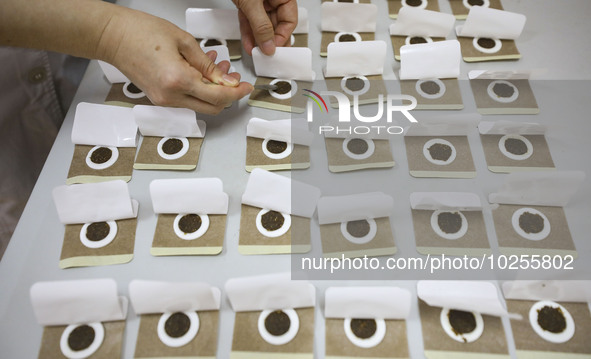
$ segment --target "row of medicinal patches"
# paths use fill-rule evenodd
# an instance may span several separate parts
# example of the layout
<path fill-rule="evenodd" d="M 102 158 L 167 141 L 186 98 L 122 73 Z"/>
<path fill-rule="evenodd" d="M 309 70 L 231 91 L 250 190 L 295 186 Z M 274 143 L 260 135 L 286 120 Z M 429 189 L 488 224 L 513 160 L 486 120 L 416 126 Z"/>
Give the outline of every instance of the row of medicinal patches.
<path fill-rule="evenodd" d="M 417 285 L 418 303 L 408 290 L 392 286 L 374 287 L 331 287 L 326 290 L 324 304 L 325 358 L 410 358 L 407 323 L 412 308 L 418 305 L 425 357 L 432 358 L 477 356 L 484 358 L 510 358 L 505 329 L 501 319 L 509 317 L 517 358 L 547 358 L 570 355 L 584 357 L 591 355 L 591 346 L 588 341 L 591 319 L 585 291 L 590 289 L 588 283 L 557 282 L 505 282 L 502 286 L 504 299 L 500 299 L 496 285 L 490 282 L 466 281 L 419 281 Z M 321 340 L 314 337 L 316 296 L 316 287 L 305 281 L 291 281 L 289 274 L 278 274 L 231 279 L 226 282 L 225 291 L 235 314 L 230 359 L 283 357 L 314 358 L 314 341 Z M 31 300 L 38 323 L 45 326 L 38 359 L 64 357 L 69 359 L 92 358 L 120 358 L 127 316 L 128 300 L 118 296 L 116 283 L 110 279 L 85 280 L 35 283 L 31 289 Z M 177 283 L 134 280 L 129 285 L 129 295 L 133 309 L 140 319 L 135 348 L 134 358 L 216 358 L 220 320 L 221 290 L 202 282 Z"/>
<path fill-rule="evenodd" d="M 416 192 L 411 194 L 410 201 L 417 251 L 423 254 L 469 255 L 478 256 L 492 253 L 484 222 L 483 211 L 492 207 L 492 214 L 500 250 L 504 254 L 527 254 L 569 256 L 576 258 L 577 252 L 569 230 L 563 207 L 576 192 L 586 176 L 581 172 L 556 172 L 528 172 L 510 174 L 497 192 L 489 195 L 490 206 L 482 204 L 478 195 L 464 192 Z M 394 198 L 382 192 L 361 193 L 321 197 L 321 192 L 317 187 L 260 169 L 255 169 L 250 175 L 242 199 L 238 251 L 243 255 L 306 253 L 311 250 L 311 220 L 317 210 L 323 256 L 328 257 L 354 257 L 392 255 L 397 252 L 390 221 L 394 205 Z M 133 257 L 139 203 L 129 197 L 127 183 L 118 181 L 55 187 L 53 196 L 60 221 L 66 226 L 59 264 L 61 268 L 117 264 L 130 262 Z M 155 256 L 188 255 L 219 255 L 223 249 L 229 198 L 218 178 L 156 179 L 150 185 L 152 205 L 157 221 L 150 253 Z"/>

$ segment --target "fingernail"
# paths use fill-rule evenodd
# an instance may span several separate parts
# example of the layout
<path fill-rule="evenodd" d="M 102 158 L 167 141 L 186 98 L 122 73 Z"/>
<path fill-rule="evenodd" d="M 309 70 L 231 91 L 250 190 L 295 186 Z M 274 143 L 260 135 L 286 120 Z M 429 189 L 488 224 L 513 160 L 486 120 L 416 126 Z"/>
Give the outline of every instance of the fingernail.
<path fill-rule="evenodd" d="M 273 55 L 275 51 L 275 44 L 273 40 L 268 40 L 264 42 L 263 42 L 261 46 L 261 49 L 264 54 L 269 55 Z"/>
<path fill-rule="evenodd" d="M 222 77 L 224 84 L 226 84 L 232 86 L 237 86 L 239 83 L 239 81 L 235 78 L 227 74 L 226 74 L 222 76 Z"/>

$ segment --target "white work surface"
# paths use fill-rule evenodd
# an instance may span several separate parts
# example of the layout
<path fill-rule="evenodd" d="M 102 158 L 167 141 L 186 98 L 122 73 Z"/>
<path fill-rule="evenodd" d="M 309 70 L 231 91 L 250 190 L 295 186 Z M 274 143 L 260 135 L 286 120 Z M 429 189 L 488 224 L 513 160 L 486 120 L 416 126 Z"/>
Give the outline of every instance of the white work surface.
<path fill-rule="evenodd" d="M 134 279 L 181 281 L 205 281 L 222 289 L 229 278 L 290 270 L 290 255 L 244 256 L 238 253 L 240 202 L 248 177 L 244 169 L 246 123 L 253 116 L 270 119 L 289 118 L 287 114 L 249 107 L 245 98 L 215 118 L 202 116 L 208 126 L 198 168 L 193 172 L 135 171 L 129 186 L 132 197 L 140 202 L 134 256 L 129 264 L 61 270 L 58 265 L 65 227 L 59 222 L 50 191 L 65 182 L 74 147 L 70 140 L 75 107 L 81 101 L 102 103 L 110 87 L 96 62 L 92 60 L 10 244 L 0 264 L 0 358 L 36 358 L 40 346 L 42 328 L 35 320 L 29 298 L 29 288 L 37 281 L 99 278 L 115 278 L 120 295 L 128 295 L 128 283 Z M 589 177 L 591 145 L 588 136 L 591 132 L 591 124 L 586 109 L 591 94 L 591 42 L 588 38 L 591 28 L 588 17 L 591 13 L 591 3 L 587 0 L 503 0 L 504 9 L 524 14 L 528 17 L 524 33 L 516 42 L 523 58 L 516 62 L 462 64 L 461 79 L 466 79 L 468 71 L 476 69 L 535 70 L 536 79 L 553 80 L 571 80 L 579 90 L 568 91 L 567 81 L 559 85 L 566 90 L 555 93 L 551 91 L 554 81 L 541 82 L 533 88 L 542 111 L 538 116 L 518 116 L 518 120 L 533 121 L 549 125 L 548 142 L 556 167 L 561 170 L 582 169 Z M 230 198 L 230 204 L 223 252 L 219 256 L 153 257 L 149 252 L 156 223 L 148 191 L 149 183 L 155 178 L 220 177 Z M 478 136 L 475 132 L 469 137 L 478 176 L 471 180 L 413 179 L 409 174 L 402 137 L 392 139 L 391 144 L 397 165 L 386 172 L 357 172 L 351 176 L 393 175 L 396 184 L 394 213 L 391 222 L 400 255 L 416 256 L 408 196 L 412 191 L 473 191 L 484 199 L 501 184 L 504 175 L 494 175 L 487 170 Z M 565 211 L 581 259 L 588 261 L 591 254 L 591 244 L 587 243 L 591 210 L 591 186 L 589 178 Z M 123 0 L 118 3 L 163 17 L 184 28 L 184 14 L 187 7 L 232 7 L 230 0 L 205 1 L 173 0 Z M 333 281 L 314 281 L 317 291 L 315 357 L 324 358 L 323 293 L 328 286 L 373 285 L 392 285 L 407 288 L 416 296 L 416 281 Z M 327 60 L 319 57 L 320 39 L 320 0 L 299 1 L 309 11 L 310 25 L 309 47 L 313 50 L 314 69 L 319 76 Z M 388 58 L 384 78 L 393 79 L 399 65 L 393 58 L 388 29 L 393 20 L 387 18 L 387 1 L 373 0 L 378 6 L 379 17 L 376 38 L 387 42 Z M 223 294 L 218 345 L 218 358 L 228 358 L 231 349 L 234 315 L 227 299 Z M 417 303 L 415 298 L 407 325 L 411 358 L 424 358 Z M 127 321 L 122 358 L 133 358 L 139 323 L 138 317 L 131 309 Z M 315 135 L 312 165 L 314 169 L 328 172 L 322 138 Z M 246 56 L 233 64 L 244 80 L 254 82 L 252 59 Z M 485 216 L 489 239 L 494 251 L 497 247 L 489 211 Z M 313 220 L 313 252 L 320 252 L 317 221 Z M 467 110 L 474 110 L 473 96 L 464 90 L 463 95 Z M 514 351 L 509 322 L 504 320 L 512 355 Z M 439 0 L 441 11 L 451 13 L 448 0 Z M 486 116 L 485 120 L 507 118 L 502 116 Z"/>

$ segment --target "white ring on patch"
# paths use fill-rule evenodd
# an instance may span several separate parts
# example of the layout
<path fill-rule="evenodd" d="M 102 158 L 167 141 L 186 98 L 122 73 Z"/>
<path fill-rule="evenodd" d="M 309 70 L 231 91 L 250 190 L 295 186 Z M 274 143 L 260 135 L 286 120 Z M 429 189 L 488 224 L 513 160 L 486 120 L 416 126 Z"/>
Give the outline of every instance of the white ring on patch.
<path fill-rule="evenodd" d="M 131 92 L 128 88 L 132 83 L 130 82 L 126 82 L 123 87 L 123 89 L 122 89 L 125 96 L 132 99 L 138 99 L 142 98 L 146 96 L 144 92 L 143 91 L 138 93 Z"/>
<path fill-rule="evenodd" d="M 362 40 L 361 36 L 356 32 L 338 32 L 334 37 L 334 42 L 341 42 L 340 39 L 341 36 L 346 35 L 350 35 L 354 37 L 355 38 L 355 42 L 361 42 Z M 347 42 L 352 42 L 350 41 L 344 41 Z"/>
<path fill-rule="evenodd" d="M 82 227 L 80 231 L 80 235 L 79 237 L 82 244 L 88 248 L 96 249 L 97 248 L 101 248 L 106 246 L 112 242 L 115 238 L 118 230 L 118 227 L 115 221 L 111 220 L 106 222 L 109 227 L 109 232 L 107 236 L 101 240 L 95 241 L 90 240 L 87 236 L 87 228 L 93 223 L 85 223 Z"/>
<path fill-rule="evenodd" d="M 406 37 L 405 42 L 406 45 L 413 45 L 410 42 L 411 39 L 415 37 L 419 37 L 425 39 L 427 43 L 432 43 L 433 41 L 431 37 L 427 36 L 415 36 L 411 35 Z"/>
<path fill-rule="evenodd" d="M 512 224 L 515 231 L 522 237 L 529 240 L 536 241 L 542 240 L 546 238 L 550 234 L 551 230 L 550 223 L 548 219 L 543 213 L 536 209 L 532 208 L 525 207 L 517 210 L 513 213 L 512 220 Z M 538 233 L 527 233 L 520 227 L 519 222 L 520 216 L 526 212 L 539 215 L 543 218 L 544 229 Z"/>
<path fill-rule="evenodd" d="M 519 160 L 517 161 L 525 160 L 531 157 L 533 153 L 533 146 L 531 142 L 525 137 L 520 135 L 505 135 L 500 138 L 498 146 L 502 154 L 509 158 L 513 160 Z M 506 148 L 504 143 L 509 139 L 514 139 L 522 141 L 526 145 L 527 149 L 526 153 L 520 155 L 509 152 Z"/>
<path fill-rule="evenodd" d="M 481 38 L 476 36 L 473 40 L 473 45 L 475 49 L 483 53 L 490 54 L 496 53 L 500 51 L 502 47 L 502 43 L 499 39 L 489 38 L 495 42 L 495 45 L 491 48 L 486 48 L 481 46 L 477 41 Z"/>
<path fill-rule="evenodd" d="M 187 233 L 184 232 L 180 229 L 179 224 L 180 220 L 187 214 L 178 214 L 175 218 L 173 224 L 173 228 L 176 235 L 180 238 L 184 240 L 193 240 L 199 238 L 204 235 L 207 231 L 209 227 L 210 223 L 209 216 L 206 214 L 195 214 L 200 217 L 201 221 L 201 226 L 195 232 Z"/>
<path fill-rule="evenodd" d="M 487 90 L 488 95 L 494 100 L 501 103 L 510 103 L 515 101 L 519 96 L 519 91 L 517 87 L 513 84 L 510 82 L 502 80 L 495 80 L 488 85 Z M 501 97 L 496 94 L 493 90 L 493 89 L 496 84 L 505 84 L 513 88 L 514 92 L 511 97 Z"/>
<path fill-rule="evenodd" d="M 286 148 L 283 152 L 279 153 L 274 153 L 269 151 L 267 147 L 268 142 L 274 139 L 266 138 L 263 141 L 262 146 L 262 150 L 264 154 L 268 157 L 272 159 L 282 159 L 288 157 L 292 152 L 294 147 L 293 143 L 288 142 L 284 141 L 279 141 L 277 140 L 275 141 L 287 143 L 287 147 Z"/>
<path fill-rule="evenodd" d="M 449 316 L 448 316 L 450 309 L 448 308 L 442 308 L 440 319 L 441 325 L 447 335 L 451 338 L 461 343 L 470 343 L 475 341 L 480 338 L 483 332 L 484 328 L 484 324 L 483 319 L 481 314 L 476 312 L 469 312 L 475 316 L 476 325 L 475 329 L 471 333 L 456 334 L 449 320 Z"/>
<path fill-rule="evenodd" d="M 222 45 L 227 47 L 227 41 L 224 39 L 217 39 L 209 38 L 205 38 L 200 41 L 200 47 L 203 49 L 208 47 L 217 46 L 215 45 L 205 46 L 205 43 L 210 40 L 215 40 L 220 42 L 221 44 Z"/>
<path fill-rule="evenodd" d="M 103 325 L 99 322 L 92 322 L 94 323 L 80 324 L 72 324 L 67 326 L 62 334 L 60 341 L 60 348 L 63 355 L 69 359 L 84 359 L 89 357 L 95 353 L 99 349 L 102 344 L 104 340 L 105 332 Z M 86 325 L 90 327 L 94 330 L 95 336 L 93 341 L 90 346 L 82 350 L 76 351 L 70 348 L 68 341 L 70 335 L 78 326 Z"/>
<path fill-rule="evenodd" d="M 361 160 L 369 158 L 375 151 L 375 144 L 372 139 L 356 138 L 346 138 L 343 142 L 342 149 L 345 154 L 352 159 L 357 160 Z M 356 154 L 352 152 L 348 149 L 348 143 L 353 140 L 360 140 L 365 141 L 368 147 L 366 152 L 360 154 Z"/>
<path fill-rule="evenodd" d="M 425 158 L 430 162 L 437 165 L 447 165 L 451 163 L 455 160 L 457 154 L 455 148 L 452 143 L 443 139 L 438 138 L 427 141 L 423 147 L 423 153 Z M 449 158 L 445 161 L 441 160 L 437 160 L 431 157 L 431 155 L 428 149 L 435 144 L 443 144 L 449 146 L 451 149 L 451 154 Z"/>
<path fill-rule="evenodd" d="M 187 138 L 181 137 L 163 137 L 159 142 L 157 146 L 157 151 L 159 155 L 163 158 L 167 160 L 175 160 L 180 158 L 184 156 L 188 152 L 189 148 L 189 142 Z M 163 146 L 165 142 L 170 139 L 179 139 L 182 143 L 182 147 L 180 151 L 176 153 L 172 154 L 166 154 L 163 150 Z"/>
<path fill-rule="evenodd" d="M 366 76 L 359 75 L 357 76 L 346 76 L 341 79 L 341 89 L 346 93 L 352 96 L 360 96 L 368 92 L 370 88 L 370 83 Z M 363 86 L 360 90 L 354 91 L 348 88 L 346 85 L 347 80 L 351 79 L 352 78 L 357 78 L 363 81 Z"/>
<path fill-rule="evenodd" d="M 362 237 L 356 237 L 351 234 L 347 231 L 347 222 L 341 222 L 340 229 L 343 236 L 350 242 L 357 244 L 364 244 L 369 242 L 374 239 L 377 233 L 377 225 L 374 219 L 370 218 L 365 219 L 368 223 L 370 228 L 368 233 Z"/>
<path fill-rule="evenodd" d="M 165 330 L 165 324 L 169 317 L 175 313 L 169 312 L 162 314 L 158 322 L 157 329 L 157 333 L 160 340 L 166 345 L 170 347 L 180 347 L 185 345 L 192 341 L 199 331 L 200 323 L 198 315 L 195 311 L 185 311 L 181 312 L 189 318 L 190 322 L 190 326 L 188 330 L 185 334 L 178 338 L 174 338 L 168 335 Z"/>
<path fill-rule="evenodd" d="M 386 331 L 386 325 L 384 319 L 374 319 L 376 323 L 376 330 L 374 334 L 370 337 L 365 339 L 357 337 L 353 332 L 351 328 L 351 322 L 353 318 L 345 318 L 344 323 L 344 329 L 346 336 L 353 344 L 357 346 L 365 349 L 374 347 L 381 343 L 385 337 Z"/>
<path fill-rule="evenodd" d="M 483 5 L 470 5 L 468 1 L 470 0 L 463 0 L 463 4 L 467 9 L 471 9 L 473 6 L 490 7 L 490 1 L 488 0 L 483 0 Z"/>
<path fill-rule="evenodd" d="M 540 337 L 549 342 L 556 343 L 564 343 L 571 339 L 575 332 L 575 324 L 573 318 L 566 308 L 556 302 L 550 301 L 539 301 L 532 305 L 529 312 L 529 321 L 533 329 Z M 538 323 L 538 310 L 539 310 L 546 306 L 549 306 L 554 308 L 558 307 L 561 310 L 566 322 L 566 327 L 564 331 L 560 333 L 554 333 L 544 330 Z"/>
<path fill-rule="evenodd" d="M 291 226 L 291 215 L 278 212 L 283 216 L 284 222 L 282 226 L 276 230 L 270 231 L 264 228 L 262 224 L 262 216 L 272 210 L 266 209 L 261 209 L 258 213 L 255 221 L 257 229 L 260 233 L 266 237 L 273 238 L 279 237 L 283 235 L 288 232 Z"/>
<path fill-rule="evenodd" d="M 274 79 L 268 84 L 273 85 L 274 85 L 279 82 L 288 82 L 291 86 L 291 87 L 290 91 L 284 94 L 280 94 L 276 92 L 273 90 L 268 90 L 269 94 L 273 97 L 280 100 L 284 100 L 294 97 L 297 92 L 297 84 L 295 81 L 283 79 Z"/>
<path fill-rule="evenodd" d="M 269 314 L 270 314 L 276 310 L 263 310 L 260 314 L 258 320 L 258 327 L 259 333 L 264 340 L 268 343 L 272 345 L 282 345 L 286 344 L 295 338 L 299 330 L 299 318 L 297 312 L 293 309 L 282 309 L 280 310 L 289 317 L 290 321 L 290 326 L 287 332 L 281 335 L 276 336 L 268 332 L 265 325 L 265 321 Z"/>
<path fill-rule="evenodd" d="M 421 0 L 421 5 L 417 6 L 412 6 L 407 3 L 407 0 L 402 0 L 402 5 L 405 6 L 413 8 L 421 9 L 425 9 L 427 7 L 428 3 L 428 1 L 426 0 Z"/>
<path fill-rule="evenodd" d="M 462 212 L 458 211 L 449 211 L 437 210 L 432 213 L 430 222 L 432 228 L 439 236 L 449 240 L 454 240 L 458 239 L 462 237 L 467 233 L 468 227 L 468 222 L 466 218 Z M 461 226 L 457 233 L 447 233 L 443 231 L 440 227 L 438 223 L 438 219 L 439 215 L 443 213 L 448 213 L 446 212 L 453 213 L 458 213 L 461 218 Z"/>
<path fill-rule="evenodd" d="M 444 83 L 439 79 L 426 79 L 422 80 L 418 80 L 415 85 L 415 88 L 416 92 L 424 98 L 429 99 L 436 99 L 440 98 L 444 95 L 446 91 L 446 87 Z M 422 83 L 432 82 L 436 83 L 439 87 L 439 92 L 438 92 L 434 94 L 430 94 L 424 91 L 421 87 Z"/>
<path fill-rule="evenodd" d="M 290 44 L 292 47 L 295 43 L 295 37 L 293 33 L 290 37 Z"/>
<path fill-rule="evenodd" d="M 91 168 L 96 170 L 100 170 L 105 169 L 110 167 L 117 161 L 119 154 L 117 147 L 111 146 L 94 146 L 88 153 L 86 157 L 86 162 L 87 166 Z M 91 161 L 91 157 L 94 152 L 98 149 L 103 147 L 111 150 L 111 158 L 107 161 L 103 163 L 98 164 Z"/>

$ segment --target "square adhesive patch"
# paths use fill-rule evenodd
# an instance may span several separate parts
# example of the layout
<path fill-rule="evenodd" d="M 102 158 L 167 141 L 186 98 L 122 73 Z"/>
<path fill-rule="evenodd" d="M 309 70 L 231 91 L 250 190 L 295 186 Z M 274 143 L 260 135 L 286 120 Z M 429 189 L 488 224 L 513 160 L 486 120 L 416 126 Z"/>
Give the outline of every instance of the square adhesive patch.
<path fill-rule="evenodd" d="M 86 145 L 75 145 L 74 152 L 67 177 L 66 184 L 90 183 L 117 180 L 123 180 L 128 182 L 132 179 L 133 165 L 136 151 L 135 147 L 92 146 Z"/>

